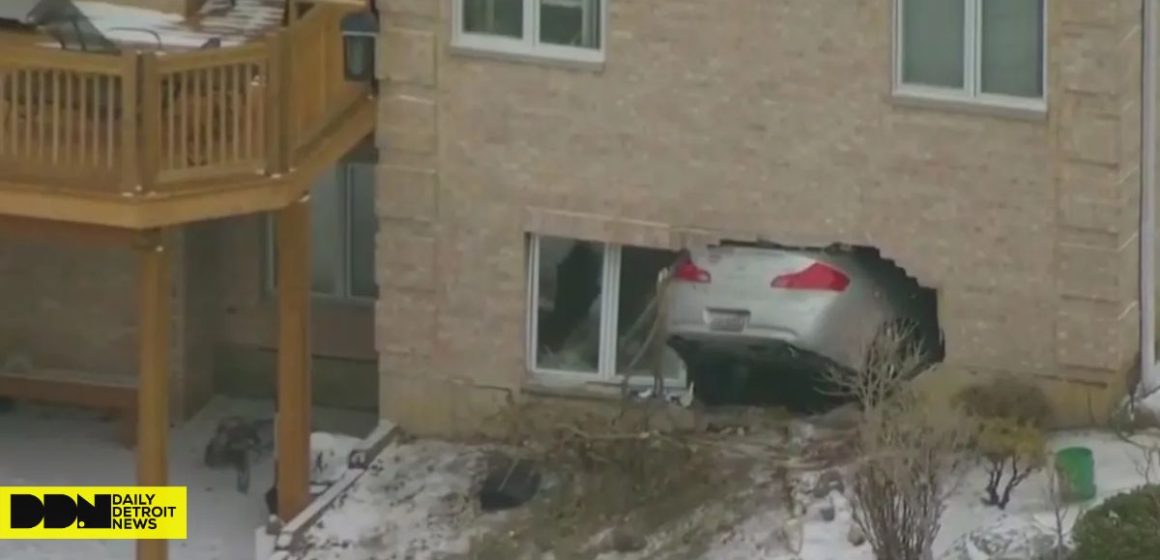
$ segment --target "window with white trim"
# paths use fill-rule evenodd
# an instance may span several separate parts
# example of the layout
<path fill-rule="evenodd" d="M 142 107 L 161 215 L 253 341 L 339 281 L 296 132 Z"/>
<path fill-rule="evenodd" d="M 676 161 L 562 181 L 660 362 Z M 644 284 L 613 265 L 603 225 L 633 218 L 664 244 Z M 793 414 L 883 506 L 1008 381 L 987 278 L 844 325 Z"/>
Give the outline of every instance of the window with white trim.
<path fill-rule="evenodd" d="M 1045 94 L 1045 50 L 1046 0 L 896 0 L 896 93 L 951 100 L 963 100 L 1025 108 L 1043 108 Z"/>
<path fill-rule="evenodd" d="M 312 292 L 316 296 L 346 300 L 372 301 L 378 296 L 374 275 L 374 257 L 377 222 L 374 206 L 374 165 L 350 162 L 336 165 L 319 177 L 311 191 L 311 224 Z M 272 292 L 277 288 L 275 220 L 267 219 L 267 289 Z"/>
<path fill-rule="evenodd" d="M 649 337 L 655 318 L 655 298 L 658 273 L 673 263 L 677 254 L 672 251 L 618 245 L 547 236 L 532 236 L 529 243 L 528 274 L 529 297 L 528 312 L 528 368 L 545 381 L 559 380 L 598 383 L 620 383 L 626 374 L 634 385 L 652 385 L 652 374 L 649 353 Z M 676 352 L 667 350 L 662 361 L 666 381 L 676 388 L 684 388 L 687 374 Z"/>
<path fill-rule="evenodd" d="M 508 54 L 588 62 L 603 62 L 605 9 L 607 0 L 455 0 L 453 42 L 457 47 Z"/>

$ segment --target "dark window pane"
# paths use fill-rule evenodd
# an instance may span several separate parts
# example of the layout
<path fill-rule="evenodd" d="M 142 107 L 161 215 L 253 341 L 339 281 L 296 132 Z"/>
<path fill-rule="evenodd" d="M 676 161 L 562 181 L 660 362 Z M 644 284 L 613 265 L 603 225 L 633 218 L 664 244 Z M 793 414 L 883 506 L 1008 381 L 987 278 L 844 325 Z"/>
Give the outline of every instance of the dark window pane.
<path fill-rule="evenodd" d="M 537 331 L 536 367 L 543 369 L 596 373 L 599 368 L 602 279 L 604 262 L 604 244 L 552 237 L 541 237 L 540 242 L 539 266 L 537 272 L 539 299 L 537 303 Z"/>
<path fill-rule="evenodd" d="M 965 0 L 902 0 L 902 83 L 953 88 L 964 88 L 964 68 Z"/>
<path fill-rule="evenodd" d="M 981 92 L 1035 98 L 1043 97 L 1043 0 L 983 0 L 981 28 Z"/>
<path fill-rule="evenodd" d="M 540 8 L 540 41 L 544 43 L 596 49 L 600 48 L 601 24 L 600 0 L 539 0 L 541 4 Z"/>
<path fill-rule="evenodd" d="M 339 274 L 342 270 L 344 251 L 343 202 L 344 194 L 341 185 L 339 167 L 327 171 L 316 183 L 311 192 L 312 266 L 312 286 L 315 293 L 330 295 L 340 295 Z"/>
<path fill-rule="evenodd" d="M 520 38 L 523 36 L 523 0 L 463 0 L 463 24 L 465 32 Z"/>
<path fill-rule="evenodd" d="M 377 298 L 377 288 L 374 275 L 375 251 L 375 238 L 377 230 L 377 221 L 374 204 L 375 182 L 373 165 L 351 164 L 348 168 L 348 177 L 350 193 L 350 226 L 349 271 L 352 297 Z"/>

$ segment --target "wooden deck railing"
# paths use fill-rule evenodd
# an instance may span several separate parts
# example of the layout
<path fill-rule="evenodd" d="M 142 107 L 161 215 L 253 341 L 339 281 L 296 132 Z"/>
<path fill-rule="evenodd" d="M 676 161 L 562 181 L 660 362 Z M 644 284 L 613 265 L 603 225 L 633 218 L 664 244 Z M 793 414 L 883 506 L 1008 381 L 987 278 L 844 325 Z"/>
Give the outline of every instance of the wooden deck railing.
<path fill-rule="evenodd" d="M 212 188 L 215 179 L 246 174 L 277 174 L 293 164 L 342 115 L 367 94 L 367 86 L 342 79 L 342 46 L 339 20 L 350 8 L 321 4 L 290 27 L 276 31 L 263 40 L 236 47 L 172 53 L 132 53 L 104 55 L 31 47 L 0 48 L 0 180 L 86 194 L 128 196 L 171 193 L 179 189 Z"/>
<path fill-rule="evenodd" d="M 294 95 L 289 108 L 289 129 L 287 137 L 292 154 L 310 145 L 335 117 L 337 112 L 344 110 L 366 93 L 361 85 L 344 80 L 342 43 L 331 38 L 335 30 L 339 29 L 341 17 L 350 10 L 324 9 L 312 9 L 292 27 L 285 31 L 285 40 L 288 44 L 289 60 L 293 61 L 293 70 L 289 76 L 289 86 Z"/>

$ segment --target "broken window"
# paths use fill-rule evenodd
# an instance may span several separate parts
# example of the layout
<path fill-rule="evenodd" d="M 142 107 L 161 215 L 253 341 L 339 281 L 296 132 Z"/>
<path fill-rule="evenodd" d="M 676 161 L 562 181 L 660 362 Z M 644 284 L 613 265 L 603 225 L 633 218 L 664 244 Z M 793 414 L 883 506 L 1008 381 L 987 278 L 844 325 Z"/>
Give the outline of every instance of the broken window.
<path fill-rule="evenodd" d="M 656 356 L 660 356 L 663 375 L 676 386 L 685 386 L 684 364 L 667 345 L 667 338 L 656 330 L 658 304 L 656 295 L 658 275 L 673 263 L 676 254 L 671 251 L 630 247 L 555 237 L 533 236 L 530 244 L 529 265 L 530 308 L 529 319 L 529 364 L 534 371 L 547 375 L 579 375 L 589 380 L 615 382 L 622 375 L 629 375 L 635 384 L 650 384 Z M 655 340 L 663 340 L 661 350 L 653 346 Z"/>
<path fill-rule="evenodd" d="M 676 354 L 665 344 L 659 356 L 653 352 L 657 351 L 654 343 L 658 336 L 667 336 L 656 324 L 658 312 L 663 303 L 658 292 L 661 272 L 667 270 L 674 262 L 676 255 L 673 251 L 634 247 L 621 247 L 618 252 L 620 257 L 617 311 L 617 331 L 616 372 L 621 375 L 629 375 L 633 377 L 652 377 L 656 358 L 661 360 L 660 366 L 662 375 L 675 381 L 683 380 L 683 372 Z"/>
<path fill-rule="evenodd" d="M 536 330 L 539 347 L 535 362 L 537 369 L 592 373 L 599 371 L 602 298 L 605 252 L 603 244 L 552 237 L 542 237 L 537 244 L 539 252 L 536 283 L 538 287 L 536 322 Z"/>

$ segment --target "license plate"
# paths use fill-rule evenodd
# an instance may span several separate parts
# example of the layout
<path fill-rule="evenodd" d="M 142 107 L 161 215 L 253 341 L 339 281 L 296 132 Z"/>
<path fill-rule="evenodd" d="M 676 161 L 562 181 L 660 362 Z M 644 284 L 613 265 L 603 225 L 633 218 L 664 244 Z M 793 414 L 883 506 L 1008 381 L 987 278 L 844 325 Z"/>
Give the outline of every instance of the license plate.
<path fill-rule="evenodd" d="M 747 325 L 749 314 L 745 312 L 718 312 L 709 312 L 708 322 L 709 328 L 716 331 L 739 332 L 743 330 Z"/>

